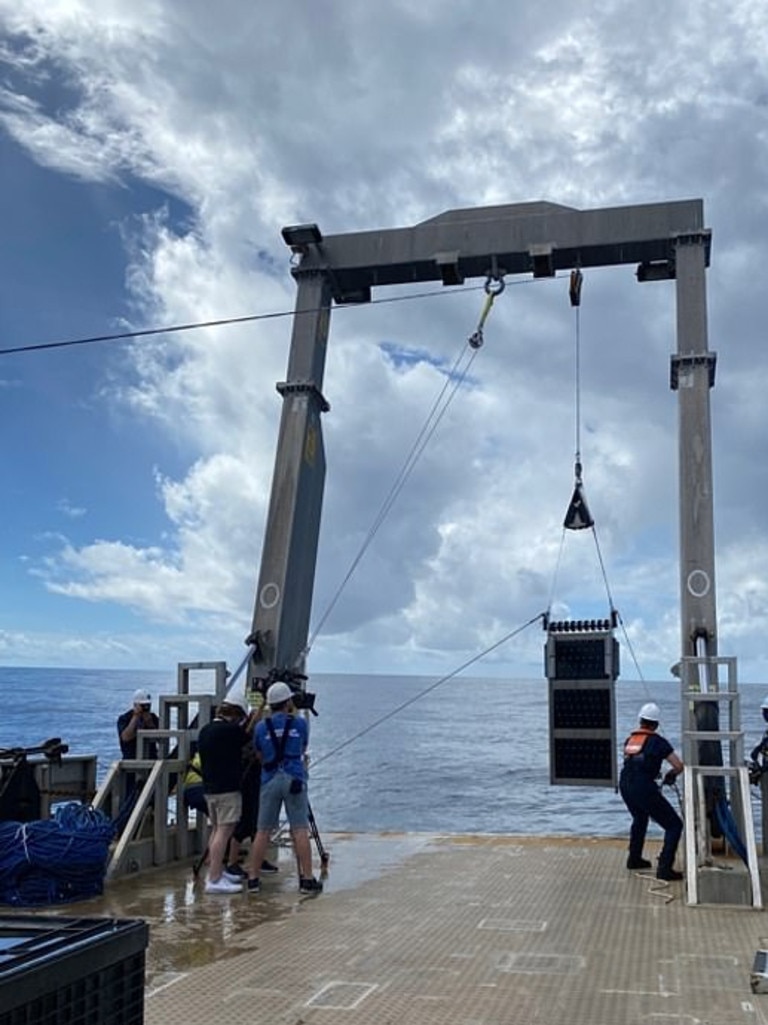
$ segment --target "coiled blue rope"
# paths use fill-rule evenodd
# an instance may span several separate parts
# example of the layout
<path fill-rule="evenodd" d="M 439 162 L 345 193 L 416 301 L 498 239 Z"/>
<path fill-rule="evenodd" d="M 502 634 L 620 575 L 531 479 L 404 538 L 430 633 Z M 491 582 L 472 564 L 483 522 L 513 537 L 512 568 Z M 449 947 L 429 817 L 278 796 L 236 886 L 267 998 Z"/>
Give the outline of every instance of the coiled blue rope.
<path fill-rule="evenodd" d="M 28 822 L 0 822 L 0 903 L 16 906 L 38 906 L 84 900 L 102 893 L 109 846 L 115 831 L 114 823 L 102 812 L 76 802 L 71 802 L 56 808 L 53 819 Z"/>

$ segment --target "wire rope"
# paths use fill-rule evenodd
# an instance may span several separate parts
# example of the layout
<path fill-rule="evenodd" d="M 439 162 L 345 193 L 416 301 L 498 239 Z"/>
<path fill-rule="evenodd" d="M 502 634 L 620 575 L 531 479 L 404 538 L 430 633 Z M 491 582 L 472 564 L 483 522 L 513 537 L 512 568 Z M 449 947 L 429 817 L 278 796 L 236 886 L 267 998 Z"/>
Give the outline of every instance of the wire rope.
<path fill-rule="evenodd" d="M 576 475 L 579 480 L 581 473 L 580 431 L 581 421 L 581 393 L 580 382 L 581 370 L 580 349 L 581 345 L 580 336 L 580 306 L 576 306 L 575 311 L 575 462 L 577 469 Z"/>
<path fill-rule="evenodd" d="M 225 318 L 115 333 L 24 345 L 0 349 L 0 356 L 14 354 L 105 342 L 109 342 L 225 326 L 321 313 L 321 308 L 282 311 Z M 426 298 L 435 298 L 480 290 L 483 286 L 466 286 L 449 290 L 423 292 L 415 294 L 374 299 L 364 305 L 368 306 L 410 301 Z M 340 309 L 356 308 L 362 304 L 343 304 Z"/>
<path fill-rule="evenodd" d="M 552 578 L 548 603 L 547 606 L 547 612 L 550 613 L 554 599 L 554 595 L 565 545 L 566 531 L 563 527 L 561 534 L 561 538 L 555 567 Z"/>
<path fill-rule="evenodd" d="M 535 623 L 543 618 L 543 612 L 538 614 L 508 633 L 483 651 L 464 662 L 450 673 L 440 678 L 418 693 L 374 721 L 338 745 L 330 751 L 311 762 L 313 768 L 335 755 L 408 707 L 421 699 L 455 677 L 474 664 L 521 633 Z"/>
<path fill-rule="evenodd" d="M 463 345 L 425 421 L 417 435 L 376 516 L 362 544 L 312 633 L 303 654 L 307 655 L 338 601 L 346 586 L 389 513 L 442 419 L 463 382 L 477 354 L 477 350 L 472 350 L 465 367 L 460 373 L 456 372 L 462 360 L 466 355 L 466 346 Z M 443 400 L 452 381 L 454 385 L 444 402 Z"/>
<path fill-rule="evenodd" d="M 616 614 L 620 626 L 622 631 L 622 635 L 629 651 L 640 681 L 644 686 L 647 696 L 651 699 L 651 695 L 622 617 L 616 608 L 611 592 L 604 561 L 596 528 L 594 524 L 592 530 L 596 549 L 611 612 Z"/>
<path fill-rule="evenodd" d="M 321 313 L 321 307 L 302 310 L 288 310 L 195 322 L 92 336 L 86 336 L 54 341 L 21 345 L 0 349 L 0 356 L 116 341 L 218 327 Z M 337 305 L 336 310 L 349 310 L 363 307 L 413 301 L 426 298 L 445 298 L 452 295 L 469 293 L 485 289 L 485 285 L 471 285 L 405 295 L 377 298 L 364 303 L 349 303 Z M 541 282 L 545 279 L 522 279 L 510 283 L 514 285 L 524 285 Z"/>
<path fill-rule="evenodd" d="M 580 488 L 582 484 L 581 439 L 581 330 L 580 308 L 582 279 L 581 271 L 577 268 L 572 272 L 570 282 L 570 294 L 571 304 L 574 308 L 574 331 L 575 335 L 574 356 L 574 412 L 575 458 L 574 471 L 576 488 Z M 621 628 L 624 641 L 628 649 L 639 678 L 649 697 L 651 696 L 641 668 L 623 620 L 614 603 L 596 526 L 594 521 L 590 524 L 610 612 L 615 616 Z M 555 589 L 561 566 L 567 528 L 564 526 L 553 576 L 547 612 L 548 617 L 554 600 Z"/>
<path fill-rule="evenodd" d="M 299 316 L 316 314 L 322 311 L 320 307 L 301 310 L 287 310 L 194 322 L 91 336 L 86 336 L 54 341 L 9 347 L 0 349 L 0 356 L 106 342 L 119 341 L 168 334 Z M 469 293 L 484 289 L 484 285 L 471 286 L 372 299 L 364 304 L 343 304 L 335 308 L 339 310 L 357 309 L 363 306 L 381 305 L 413 301 L 426 298 L 445 298 L 452 295 Z M 527 279 L 512 283 L 519 285 L 528 284 Z"/>

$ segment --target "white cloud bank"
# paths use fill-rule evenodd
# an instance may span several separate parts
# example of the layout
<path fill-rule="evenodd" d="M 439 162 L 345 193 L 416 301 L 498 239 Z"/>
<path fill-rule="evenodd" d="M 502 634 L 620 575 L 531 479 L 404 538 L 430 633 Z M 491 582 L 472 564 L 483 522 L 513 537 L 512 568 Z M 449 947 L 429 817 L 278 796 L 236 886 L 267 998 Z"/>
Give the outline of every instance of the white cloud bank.
<path fill-rule="evenodd" d="M 297 5 L 173 3 L 167 0 L 0 1 L 9 74 L 0 96 L 0 124 L 37 162 L 85 182 L 152 183 L 189 204 L 194 216 L 184 226 L 151 209 L 125 231 L 137 325 L 187 322 L 291 309 L 294 290 L 278 229 L 284 224 L 315 220 L 328 232 L 407 225 L 452 208 L 542 199 L 583 208 L 702 196 L 714 236 L 710 294 L 712 348 L 721 353 L 713 405 L 722 648 L 739 654 L 751 679 L 764 674 L 768 567 L 765 527 L 763 291 L 756 286 L 764 260 L 768 114 L 768 13 L 748 2 L 521 4 L 401 2 L 375 7 L 339 0 Z M 316 642 L 314 669 L 444 671 L 547 607 L 572 480 L 574 436 L 573 319 L 563 281 L 508 288 L 486 325 L 486 344 L 395 508 Z M 153 421 L 191 455 L 185 475 L 148 481 L 167 513 L 167 534 L 142 547 L 118 536 L 63 546 L 36 570 L 57 595 L 127 606 L 147 621 L 188 627 L 232 650 L 248 631 L 279 416 L 273 383 L 285 377 L 288 323 L 268 321 L 135 343 L 129 368 L 105 382 L 105 394 L 138 418 Z M 582 312 L 582 444 L 587 486 L 614 597 L 646 676 L 660 675 L 678 655 L 675 400 L 668 388 L 668 358 L 675 345 L 672 286 L 637 286 L 627 269 L 587 275 Z M 329 471 L 315 601 L 318 619 L 362 543 L 459 347 L 477 323 L 481 294 L 456 296 L 335 312 L 325 386 L 333 410 L 324 420 Z M 555 596 L 563 608 L 607 604 L 591 541 L 569 536 Z M 494 671 L 538 672 L 542 637 L 530 635 L 494 655 Z M 426 355 L 401 362 L 402 350 Z"/>

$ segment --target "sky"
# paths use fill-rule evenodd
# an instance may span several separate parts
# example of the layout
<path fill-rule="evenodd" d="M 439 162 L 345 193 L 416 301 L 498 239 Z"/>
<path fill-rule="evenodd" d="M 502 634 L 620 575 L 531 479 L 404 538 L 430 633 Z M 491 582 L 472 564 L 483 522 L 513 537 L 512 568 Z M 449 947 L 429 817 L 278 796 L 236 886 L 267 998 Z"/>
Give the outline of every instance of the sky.
<path fill-rule="evenodd" d="M 749 683 L 768 679 L 768 584 L 765 289 L 761 279 L 768 262 L 768 10 L 751 2 L 516 2 L 300 0 L 296 3 L 184 0 L 0 0 L 0 471 L 4 494 L 0 524 L 0 665 L 166 669 L 180 661 L 241 660 L 251 625 L 281 408 L 275 384 L 285 379 L 295 288 L 281 227 L 315 221 L 325 235 L 411 226 L 449 210 L 542 200 L 584 209 L 701 198 L 713 241 L 708 281 L 709 347 L 719 356 L 712 406 L 719 646 Z M 334 308 L 323 392 L 332 407 L 322 420 L 328 468 L 313 605 L 309 672 L 443 674 L 468 663 L 471 674 L 516 678 L 543 675 L 541 612 L 577 618 L 620 612 L 623 677 L 666 680 L 679 655 L 677 410 L 668 364 L 676 346 L 674 283 L 637 283 L 633 266 L 585 272 L 579 317 L 569 304 L 567 279 L 510 278 L 485 322 L 484 342 L 379 529 L 383 506 L 481 314 L 484 284 L 378 289 L 371 305 Z M 577 437 L 596 531 L 563 534 L 562 524 L 573 486 Z M 263 318 L 219 327 L 52 348 L 45 343 L 241 317 Z"/>

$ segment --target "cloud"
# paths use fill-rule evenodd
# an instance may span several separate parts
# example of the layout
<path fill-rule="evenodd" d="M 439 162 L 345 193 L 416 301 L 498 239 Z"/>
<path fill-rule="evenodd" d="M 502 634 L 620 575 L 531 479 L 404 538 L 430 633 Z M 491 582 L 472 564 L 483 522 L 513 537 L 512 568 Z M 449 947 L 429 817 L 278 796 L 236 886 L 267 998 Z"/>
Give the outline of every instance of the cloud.
<path fill-rule="evenodd" d="M 140 547 L 120 541 L 98 540 L 80 547 L 67 542 L 37 570 L 51 592 L 94 602 L 116 602 L 140 613 L 153 623 L 190 624 L 200 612 L 221 620 L 232 615 L 239 620 L 244 601 L 251 598 L 251 583 L 259 537 L 250 527 L 261 502 L 263 519 L 263 493 L 242 477 L 240 463 L 224 454 L 196 463 L 182 483 L 157 476 L 159 495 L 173 528 L 168 545 Z M 241 562 L 232 558 L 238 552 Z"/>
<path fill-rule="evenodd" d="M 328 233 L 414 224 L 448 209 L 542 199 L 582 208 L 703 196 L 715 237 L 709 282 L 712 347 L 719 351 L 717 388 L 712 393 L 723 635 L 761 667 L 759 578 L 768 568 L 761 527 L 767 482 L 761 454 L 764 309 L 754 283 L 766 249 L 761 227 L 766 198 L 766 17 L 755 5 L 714 3 L 533 5 L 398 3 L 364 11 L 340 0 L 284 11 L 232 2 L 225 10 L 151 0 L 46 3 L 0 0 L 8 37 L 3 50 L 12 72 L 0 98 L 0 124 L 36 161 L 63 174 L 128 190 L 143 181 L 188 204 L 183 222 L 164 209 L 141 209 L 123 226 L 128 266 L 127 288 L 137 327 L 290 310 L 295 295 L 279 227 L 314 220 Z M 575 450 L 575 318 L 564 281 L 520 281 L 500 297 L 486 326 L 484 347 L 341 596 L 336 591 L 360 551 L 453 363 L 479 319 L 482 291 L 335 311 L 323 390 L 332 404 L 323 426 L 329 467 L 313 616 L 315 625 L 333 603 L 315 648 L 323 669 L 369 657 L 378 665 L 432 666 L 488 646 L 547 606 L 557 569 L 557 600 L 572 610 L 609 602 L 598 555 L 582 538 L 569 537 L 559 566 L 562 520 L 572 487 Z M 283 320 L 266 321 L 137 341 L 102 383 L 102 400 L 171 438 L 187 463 L 176 475 L 159 471 L 151 482 L 168 528 L 144 547 L 120 537 L 66 544 L 38 568 L 52 592 L 127 607 L 154 623 L 242 622 L 250 613 L 273 464 L 289 329 Z M 627 268 L 587 273 L 580 316 L 581 454 L 611 592 L 624 614 L 631 645 L 660 672 L 677 657 L 676 397 L 669 390 L 669 356 L 675 347 L 674 284 L 637 284 Z M 532 667 L 540 657 L 540 638 L 509 657 Z M 749 625 L 735 613 L 741 601 L 750 608 Z"/>
<path fill-rule="evenodd" d="M 87 510 L 84 508 L 70 503 L 68 499 L 64 498 L 57 503 L 59 510 L 66 516 L 75 519 L 86 515 Z"/>

